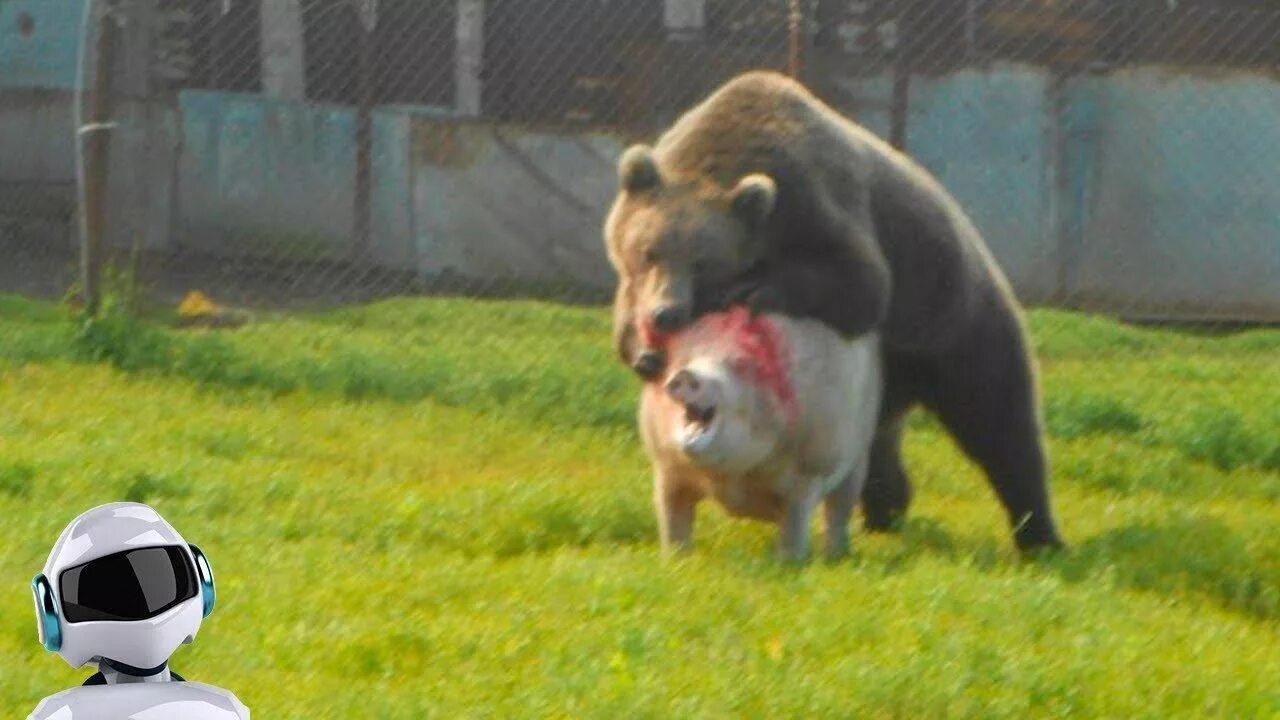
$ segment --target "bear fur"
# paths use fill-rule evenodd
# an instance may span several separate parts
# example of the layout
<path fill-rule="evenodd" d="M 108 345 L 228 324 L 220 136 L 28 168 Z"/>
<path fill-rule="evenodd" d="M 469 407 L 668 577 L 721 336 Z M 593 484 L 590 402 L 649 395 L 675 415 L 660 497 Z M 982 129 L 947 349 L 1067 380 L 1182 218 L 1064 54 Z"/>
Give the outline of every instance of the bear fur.
<path fill-rule="evenodd" d="M 654 470 L 654 498 L 663 550 L 681 550 L 691 548 L 696 504 L 711 496 L 732 515 L 763 520 L 779 525 L 778 552 L 786 560 L 806 559 L 811 518 L 818 503 L 825 503 L 825 550 L 828 557 L 841 557 L 848 549 L 850 516 L 865 483 L 883 383 L 879 342 L 874 332 L 849 340 L 816 320 L 774 315 L 752 316 L 740 306 L 726 313 L 707 314 L 669 340 L 666 374 L 661 383 L 646 383 L 641 395 L 639 427 Z"/>
<path fill-rule="evenodd" d="M 620 359 L 646 380 L 664 372 L 663 338 L 703 315 L 743 302 L 755 312 L 816 319 L 851 339 L 876 329 L 884 352 L 884 395 L 862 507 L 869 530 L 894 528 L 908 507 L 912 491 L 899 454 L 904 417 L 917 404 L 932 411 L 968 456 L 983 469 L 1006 512 L 1017 545 L 1024 550 L 1062 545 L 1050 508 L 1035 367 L 1017 300 L 973 223 L 950 194 L 922 166 L 820 101 L 800 84 L 777 73 L 757 71 L 734 78 L 678 119 L 653 145 L 632 145 L 619 160 L 620 190 L 605 222 L 606 250 L 618 277 L 614 303 L 614 344 Z"/>

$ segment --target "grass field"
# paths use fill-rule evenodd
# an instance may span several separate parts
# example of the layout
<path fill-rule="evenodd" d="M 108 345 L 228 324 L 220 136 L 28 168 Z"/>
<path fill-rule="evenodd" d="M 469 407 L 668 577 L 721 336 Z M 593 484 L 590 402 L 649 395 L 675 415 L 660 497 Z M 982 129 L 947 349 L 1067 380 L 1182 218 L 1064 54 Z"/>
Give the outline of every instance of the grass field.
<path fill-rule="evenodd" d="M 701 509 L 696 553 L 669 563 L 658 557 L 646 462 L 632 429 L 636 384 L 610 357 L 606 314 L 534 303 L 400 300 L 322 314 L 269 318 L 235 332 L 180 331 L 113 320 L 83 331 L 57 306 L 0 297 L 0 717 L 22 717 L 44 696 L 87 677 L 38 647 L 28 586 L 65 522 L 91 505 L 125 498 L 150 502 L 209 554 L 219 581 L 219 606 L 195 642 L 172 659 L 180 674 L 233 689 L 258 718 L 651 717 L 1013 717 L 1280 718 L 1280 331 L 1211 336 L 1134 328 L 1079 315 L 1042 311 L 1030 315 L 1041 365 L 1057 512 L 1073 551 L 1060 557 L 1020 562 L 1011 548 L 1001 512 L 983 480 L 926 416 L 914 418 L 906 449 L 919 497 L 901 535 L 854 537 L 854 558 L 789 570 L 771 560 L 772 529 Z"/>

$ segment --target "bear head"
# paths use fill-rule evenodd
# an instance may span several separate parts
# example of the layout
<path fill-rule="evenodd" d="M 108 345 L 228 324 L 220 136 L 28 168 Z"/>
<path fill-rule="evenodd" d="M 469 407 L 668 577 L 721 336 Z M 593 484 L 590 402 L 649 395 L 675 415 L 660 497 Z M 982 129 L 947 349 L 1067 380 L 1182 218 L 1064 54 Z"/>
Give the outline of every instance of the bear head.
<path fill-rule="evenodd" d="M 621 347 L 638 343 L 645 348 L 660 348 L 663 338 L 685 327 L 702 311 L 714 308 L 730 283 L 740 277 L 759 261 L 763 251 L 762 230 L 774 211 L 778 189 L 773 179 L 763 173 L 747 174 L 727 188 L 704 176 L 666 177 L 649 145 L 634 145 L 623 154 L 618 164 L 619 192 L 605 224 L 605 241 L 609 259 L 619 279 L 615 301 L 615 323 L 626 331 L 617 333 L 619 355 L 630 365 L 640 347 Z"/>

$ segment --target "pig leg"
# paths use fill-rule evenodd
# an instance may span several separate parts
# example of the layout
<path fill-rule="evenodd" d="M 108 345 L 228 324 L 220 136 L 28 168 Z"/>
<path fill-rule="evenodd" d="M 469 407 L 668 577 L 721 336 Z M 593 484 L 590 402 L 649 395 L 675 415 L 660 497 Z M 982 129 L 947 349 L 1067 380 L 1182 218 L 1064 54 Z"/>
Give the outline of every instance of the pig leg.
<path fill-rule="evenodd" d="M 699 499 L 697 494 L 681 487 L 668 476 L 660 475 L 656 478 L 654 499 L 662 549 L 665 555 L 675 552 L 686 552 L 692 548 L 696 505 Z"/>
<path fill-rule="evenodd" d="M 826 523 L 825 534 L 825 547 L 828 558 L 836 559 L 847 554 L 849 550 L 850 525 L 853 512 L 866 483 L 870 465 L 869 452 L 824 499 Z"/>
<path fill-rule="evenodd" d="M 797 489 L 787 499 L 786 507 L 782 515 L 778 547 L 778 554 L 783 560 L 802 561 L 808 557 L 809 533 L 813 511 L 819 499 L 819 483 L 797 482 Z"/>
<path fill-rule="evenodd" d="M 824 501 L 825 519 L 824 537 L 826 554 L 829 559 L 837 559 L 848 554 L 850 543 L 850 525 L 853 509 L 856 504 L 862 483 L 858 477 L 858 471 L 854 471 L 844 478 L 827 496 Z"/>

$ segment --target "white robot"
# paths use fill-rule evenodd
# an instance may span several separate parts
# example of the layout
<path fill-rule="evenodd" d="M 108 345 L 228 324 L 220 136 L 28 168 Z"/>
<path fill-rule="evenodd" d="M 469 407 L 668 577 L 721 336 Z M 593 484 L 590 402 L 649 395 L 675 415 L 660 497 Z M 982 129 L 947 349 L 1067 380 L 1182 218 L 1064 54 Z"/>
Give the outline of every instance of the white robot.
<path fill-rule="evenodd" d="M 32 582 L 40 641 L 47 650 L 60 654 L 74 669 L 95 662 L 99 670 L 81 686 L 44 698 L 27 720 L 248 720 L 250 712 L 231 692 L 202 683 L 188 682 L 168 668 L 168 659 L 181 644 L 192 643 L 202 621 L 213 609 L 215 594 L 212 570 L 201 550 L 185 541 L 152 507 L 137 503 L 112 503 L 91 509 L 74 519 L 61 533 L 42 572 Z"/>

